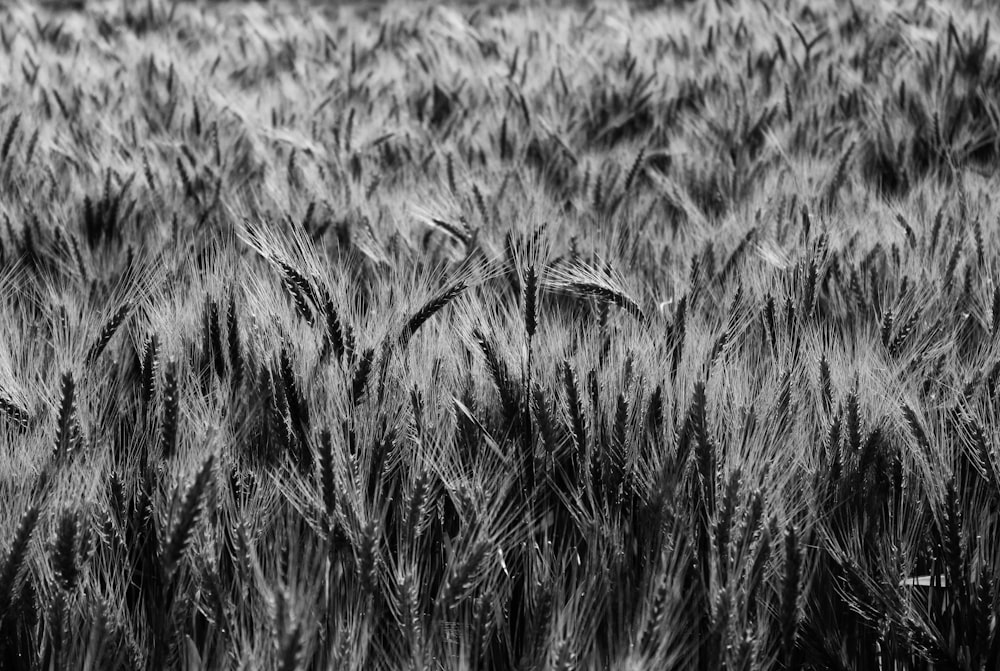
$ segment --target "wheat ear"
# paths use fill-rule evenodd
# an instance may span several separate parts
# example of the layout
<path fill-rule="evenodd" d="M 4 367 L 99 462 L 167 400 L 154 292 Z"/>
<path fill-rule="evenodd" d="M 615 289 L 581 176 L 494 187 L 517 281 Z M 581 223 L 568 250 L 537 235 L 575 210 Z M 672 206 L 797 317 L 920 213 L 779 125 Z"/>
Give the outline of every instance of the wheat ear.
<path fill-rule="evenodd" d="M 358 363 L 352 378 L 351 387 L 351 399 L 354 406 L 359 405 L 362 399 L 368 384 L 368 379 L 370 374 L 375 353 L 374 348 L 367 348 L 363 353 Z"/>
<path fill-rule="evenodd" d="M 79 527 L 78 514 L 74 511 L 65 511 L 60 517 L 57 528 L 55 541 L 52 551 L 52 567 L 61 587 L 67 591 L 71 591 L 75 588 L 79 574 L 79 567 L 77 561 L 77 542 Z"/>
<path fill-rule="evenodd" d="M 170 536 L 161 558 L 163 567 L 168 575 L 173 573 L 186 552 L 192 539 L 195 525 L 201 513 L 212 475 L 214 456 L 209 456 L 203 464 L 194 481 L 185 494 L 176 520 L 171 530 Z"/>
<path fill-rule="evenodd" d="M 3 141 L 2 148 L 0 148 L 0 163 L 5 162 L 9 154 L 17 130 L 21 121 L 21 113 L 15 114 L 15 116 L 8 129 Z"/>
<path fill-rule="evenodd" d="M 177 365 L 175 361 L 171 361 L 167 364 L 163 394 L 164 409 L 163 414 L 163 421 L 161 433 L 161 446 L 162 456 L 167 459 L 171 458 L 176 450 L 177 438 L 177 430 L 179 415 L 179 383 L 177 375 Z"/>
<path fill-rule="evenodd" d="M 4 620 L 10 607 L 16 600 L 16 584 L 18 576 L 26 561 L 29 543 L 39 517 L 39 506 L 33 506 L 25 512 L 20 521 L 12 542 L 4 560 L 0 567 L 0 623 Z"/>
<path fill-rule="evenodd" d="M 61 377 L 61 392 L 54 454 L 58 463 L 65 460 L 74 448 L 78 437 L 78 422 L 75 395 L 75 384 L 72 373 L 68 372 Z"/>
<path fill-rule="evenodd" d="M 398 338 L 398 343 L 401 348 L 405 348 L 414 334 L 419 330 L 421 326 L 463 292 L 467 285 L 463 282 L 458 282 L 433 297 L 409 317 Z"/>

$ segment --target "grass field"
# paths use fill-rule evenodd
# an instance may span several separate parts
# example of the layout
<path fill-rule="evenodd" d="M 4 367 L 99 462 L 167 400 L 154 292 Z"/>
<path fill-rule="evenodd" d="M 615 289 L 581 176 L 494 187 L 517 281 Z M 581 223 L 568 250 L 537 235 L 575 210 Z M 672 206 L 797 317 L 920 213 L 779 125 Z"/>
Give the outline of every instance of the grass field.
<path fill-rule="evenodd" d="M 1000 284 L 1000 62 L 989 3 L 744 0 L 686 3 L 342 7 L 281 4 L 92 3 L 70 10 L 11 2 L 0 13 L 0 669 L 879 669 L 1000 669 Z"/>

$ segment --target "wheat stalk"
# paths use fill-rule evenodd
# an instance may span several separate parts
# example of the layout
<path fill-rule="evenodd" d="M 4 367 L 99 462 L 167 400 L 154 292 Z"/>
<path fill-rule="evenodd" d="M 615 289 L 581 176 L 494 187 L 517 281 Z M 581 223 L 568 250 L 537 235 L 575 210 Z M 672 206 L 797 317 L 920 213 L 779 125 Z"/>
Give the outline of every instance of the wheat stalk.
<path fill-rule="evenodd" d="M 213 474 L 214 456 L 209 456 L 203 463 L 192 484 L 185 493 L 180 508 L 161 556 L 162 567 L 167 575 L 173 574 L 189 547 L 193 536 L 195 526 L 201 514 Z"/>
<path fill-rule="evenodd" d="M 293 291 L 298 301 L 303 302 L 303 307 L 308 308 L 304 303 L 306 299 L 319 310 L 320 305 L 317 292 L 310 281 L 301 273 L 288 263 L 278 260 L 277 262 L 283 273 L 284 278 L 290 291 Z"/>
<path fill-rule="evenodd" d="M 883 316 L 881 327 L 881 341 L 884 347 L 889 348 L 891 341 L 894 317 L 891 309 L 887 309 Z"/>
<path fill-rule="evenodd" d="M 723 265 L 717 276 L 720 283 L 724 284 L 739 262 L 745 254 L 747 249 L 752 243 L 757 234 L 758 230 L 756 226 L 752 226 L 744 235 L 737 244 Z"/>
<path fill-rule="evenodd" d="M 489 542 L 480 540 L 474 543 L 459 561 L 453 564 L 437 601 L 437 606 L 441 613 L 446 613 L 459 604 L 472 587 L 485 560 L 492 551 L 492 547 Z"/>
<path fill-rule="evenodd" d="M 222 338 L 222 333 L 219 309 L 217 302 L 213 300 L 208 303 L 208 339 L 216 374 L 220 380 L 225 378 L 226 371 Z"/>
<path fill-rule="evenodd" d="M 96 341 L 92 345 L 86 357 L 87 364 L 92 365 L 103 352 L 112 338 L 126 318 L 131 309 L 130 303 L 125 303 L 120 307 L 104 325 L 101 330 Z"/>
<path fill-rule="evenodd" d="M 910 336 L 914 331 L 922 316 L 921 308 L 917 308 L 908 320 L 898 329 L 895 337 L 889 345 L 889 352 L 891 356 L 896 357 L 900 355 Z"/>
<path fill-rule="evenodd" d="M 782 647 L 786 668 L 791 668 L 795 651 L 800 620 L 799 605 L 801 570 L 801 556 L 798 537 L 795 527 L 790 527 L 786 530 L 784 539 L 785 561 L 782 589 L 780 618 Z"/>
<path fill-rule="evenodd" d="M 931 235 L 928 251 L 929 256 L 935 255 L 944 219 L 944 205 L 943 203 L 936 213 L 932 226 Z"/>
<path fill-rule="evenodd" d="M 305 293 L 299 285 L 289 277 L 286 276 L 282 278 L 282 283 L 292 298 L 297 313 L 310 327 L 314 325 L 315 319 L 312 309 L 308 305 Z"/>
<path fill-rule="evenodd" d="M 700 480 L 700 489 L 709 515 L 714 514 L 715 508 L 715 473 L 716 463 L 715 446 L 709 435 L 707 421 L 707 402 L 706 387 L 704 381 L 699 381 L 695 385 L 690 411 L 692 433 L 695 443 L 695 459 L 698 476 Z"/>
<path fill-rule="evenodd" d="M 833 393 L 830 364 L 825 354 L 823 354 L 820 361 L 820 382 L 821 398 L 824 410 L 828 413 L 832 410 Z"/>
<path fill-rule="evenodd" d="M 76 387 L 72 373 L 68 372 L 63 374 L 61 381 L 60 403 L 59 408 L 54 453 L 54 457 L 57 463 L 63 463 L 75 448 L 79 437 L 78 421 L 75 394 Z"/>
<path fill-rule="evenodd" d="M 164 405 L 161 435 L 161 451 L 163 458 L 168 459 L 174 455 L 177 444 L 177 431 L 179 416 L 179 384 L 177 374 L 177 363 L 172 360 L 167 363 L 163 393 L 163 401 Z"/>
<path fill-rule="evenodd" d="M 38 520 L 40 509 L 36 506 L 31 506 L 22 516 L 2 564 L 0 564 L 0 624 L 4 621 L 9 613 L 10 608 L 17 598 L 17 579 L 26 562 L 31 538 Z"/>
<path fill-rule="evenodd" d="M 397 618 L 411 649 L 411 654 L 416 658 L 420 657 L 422 643 L 419 638 L 421 628 L 420 597 L 419 583 L 416 577 L 414 568 L 406 571 L 402 577 L 397 580 L 397 590 L 400 596 L 399 612 Z"/>
<path fill-rule="evenodd" d="M 420 472 L 416 479 L 410 496 L 404 521 L 404 527 L 411 536 L 414 541 L 421 535 L 427 523 L 432 499 L 431 494 L 431 473 L 426 470 Z"/>
<path fill-rule="evenodd" d="M 322 500 L 324 508 L 325 523 L 328 527 L 332 526 L 337 503 L 334 478 L 333 448 L 330 431 L 325 429 L 321 432 L 319 444 L 319 481 Z"/>
<path fill-rule="evenodd" d="M 912 248 L 916 248 L 917 242 L 915 233 L 912 227 L 901 213 L 896 213 L 896 222 L 903 228 L 909 245 Z"/>
<path fill-rule="evenodd" d="M 852 141 L 851 143 L 838 160 L 836 168 L 826 190 L 824 197 L 824 202 L 828 208 L 833 209 L 840 191 L 845 183 L 847 179 L 850 160 L 852 158 L 856 143 Z M 805 222 L 807 215 L 807 210 L 803 205 L 803 218 Z M 808 239 L 808 227 L 806 227 L 805 237 Z"/>
<path fill-rule="evenodd" d="M 200 202 L 193 183 L 183 162 L 180 156 L 178 156 L 175 162 L 180 178 L 185 198 L 188 198 Z"/>
<path fill-rule="evenodd" d="M 66 511 L 60 517 L 56 533 L 56 538 L 52 550 L 52 561 L 53 569 L 61 587 L 68 592 L 72 591 L 76 586 L 79 575 L 79 568 L 77 563 L 78 516 L 75 511 Z"/>
<path fill-rule="evenodd" d="M 487 370 L 497 389 L 499 395 L 504 416 L 510 420 L 516 413 L 517 403 L 516 396 L 517 392 L 507 366 L 501 359 L 495 348 L 482 332 L 477 329 L 473 332 L 473 336 L 483 353 Z"/>
<path fill-rule="evenodd" d="M 953 248 L 952 252 L 948 259 L 944 272 L 943 285 L 945 289 L 951 288 L 954 280 L 954 276 L 961 253 L 963 245 L 962 240 L 958 240 Z"/>
<path fill-rule="evenodd" d="M 26 429 L 28 426 L 29 416 L 28 412 L 6 396 L 0 395 L 0 412 L 2 412 L 21 429 Z"/>
<path fill-rule="evenodd" d="M 401 349 L 405 349 L 413 335 L 419 330 L 422 325 L 456 298 L 468 287 L 464 282 L 458 282 L 442 291 L 430 299 L 409 317 L 398 338 L 398 344 Z"/>
<path fill-rule="evenodd" d="M 235 389 L 241 386 L 246 365 L 244 361 L 240 340 L 239 327 L 239 321 L 235 303 L 235 296 L 231 292 L 227 309 L 227 319 L 228 349 L 230 368 L 232 375 L 232 382 Z"/>
<path fill-rule="evenodd" d="M 818 269 L 814 258 L 809 261 L 804 290 L 803 317 L 807 319 L 813 316 L 816 305 L 818 276 Z"/>
<path fill-rule="evenodd" d="M 303 632 L 301 623 L 296 623 L 281 642 L 279 652 L 277 669 L 280 671 L 296 671 L 300 668 L 301 660 L 304 650 Z"/>
<path fill-rule="evenodd" d="M 723 497 L 721 509 L 715 528 L 716 551 L 718 558 L 721 581 L 726 584 L 733 555 L 730 545 L 730 538 L 738 504 L 738 499 L 742 482 L 742 475 L 740 469 L 736 468 L 730 475 Z"/>
<path fill-rule="evenodd" d="M 374 348 L 367 348 L 363 353 L 355 369 L 351 384 L 351 399 L 354 406 L 359 405 L 365 393 L 375 353 Z"/>
<path fill-rule="evenodd" d="M 995 339 L 1000 332 L 1000 285 L 998 285 L 994 288 L 991 306 L 991 337 L 992 335 Z"/>
<path fill-rule="evenodd" d="M 622 285 L 622 282 L 608 274 L 582 264 L 552 267 L 545 280 L 546 285 L 558 290 L 596 298 L 614 305 L 628 313 L 642 323 L 648 323 L 648 318 L 635 299 L 631 297 Z"/>
<path fill-rule="evenodd" d="M 538 311 L 537 305 L 538 299 L 538 278 L 534 265 L 528 268 L 523 290 L 523 300 L 525 329 L 529 342 L 534 336 L 537 329 Z"/>
<path fill-rule="evenodd" d="M 282 386 L 287 405 L 288 413 L 293 426 L 304 443 L 309 430 L 309 417 L 308 406 L 297 382 L 287 348 L 282 347 L 279 357 L 279 369 Z"/>
<path fill-rule="evenodd" d="M 464 226 L 451 223 L 438 217 L 429 217 L 425 220 L 440 229 L 456 240 L 466 246 L 470 245 L 472 240 L 470 235 L 467 231 Z"/>
<path fill-rule="evenodd" d="M 981 221 L 977 218 L 973 224 L 973 232 L 976 254 L 977 268 L 982 269 L 985 263 L 985 252 L 983 228 Z"/>
<path fill-rule="evenodd" d="M 542 440 L 542 444 L 545 451 L 548 469 L 552 466 L 551 462 L 558 446 L 558 442 L 555 423 L 551 413 L 550 407 L 545 395 L 541 388 L 534 386 L 532 397 L 532 406 L 539 434 Z"/>
<path fill-rule="evenodd" d="M 645 322 L 647 319 L 644 313 L 635 301 L 625 294 L 615 290 L 607 286 L 595 283 L 576 282 L 569 285 L 570 289 L 584 295 L 593 296 L 613 304 L 630 314 L 641 322 Z"/>
<path fill-rule="evenodd" d="M 474 201 L 483 223 L 488 225 L 491 221 L 484 197 L 478 185 L 473 184 L 472 189 Z"/>
<path fill-rule="evenodd" d="M 616 506 L 620 506 L 624 498 L 624 488 L 628 467 L 628 453 L 629 449 L 628 432 L 628 423 L 630 410 L 628 400 L 624 393 L 619 393 L 616 400 L 614 421 L 611 440 L 608 446 L 607 457 L 609 469 L 606 485 L 607 489 L 613 496 L 613 501 Z"/>
<path fill-rule="evenodd" d="M 847 446 L 850 454 L 854 455 L 858 453 L 861 447 L 861 426 L 859 401 L 856 389 L 848 396 L 847 403 Z"/>
<path fill-rule="evenodd" d="M 962 540 L 962 515 L 955 478 L 953 477 L 947 482 L 944 505 L 944 530 L 941 549 L 949 583 L 957 587 L 956 591 L 959 598 L 964 601 L 968 585 L 966 567 L 966 557 Z"/>
<path fill-rule="evenodd" d="M 362 589 L 371 595 L 377 594 L 379 578 L 379 570 L 381 559 L 379 549 L 379 542 L 380 534 L 378 524 L 374 521 L 368 521 L 361 530 L 356 549 L 356 566 Z"/>
<path fill-rule="evenodd" d="M 747 591 L 747 604 L 754 604 L 758 602 L 759 591 L 764 581 L 767 563 L 770 559 L 772 550 L 772 538 L 769 525 L 764 525 L 761 530 L 760 536 L 753 559 L 747 573 L 748 586 Z"/>
<path fill-rule="evenodd" d="M 631 190 L 642 167 L 643 162 L 645 158 L 645 148 L 641 148 L 631 166 L 626 177 L 623 188 L 623 192 L 627 193 Z"/>
<path fill-rule="evenodd" d="M 769 294 L 765 297 L 765 302 L 762 314 L 762 319 L 764 323 L 765 333 L 771 345 L 771 350 L 773 354 L 777 354 L 777 338 L 776 307 L 774 297 Z"/>
<path fill-rule="evenodd" d="M 156 378 L 159 367 L 159 341 L 157 335 L 153 334 L 148 339 L 143 350 L 140 392 L 141 403 L 144 413 L 149 414 L 154 401 L 156 388 Z"/>
<path fill-rule="evenodd" d="M 326 341 L 333 349 L 338 361 L 342 361 L 347 353 L 347 339 L 338 314 L 330 298 L 326 298 L 324 311 L 326 318 Z"/>
<path fill-rule="evenodd" d="M 24 164 L 26 167 L 30 165 L 35 153 L 39 139 L 40 127 L 36 127 L 28 143 L 25 153 Z"/>
<path fill-rule="evenodd" d="M 6 132 L 2 145 L 0 148 L 0 163 L 4 163 L 9 155 L 12 144 L 21 120 L 21 113 L 16 114 Z"/>

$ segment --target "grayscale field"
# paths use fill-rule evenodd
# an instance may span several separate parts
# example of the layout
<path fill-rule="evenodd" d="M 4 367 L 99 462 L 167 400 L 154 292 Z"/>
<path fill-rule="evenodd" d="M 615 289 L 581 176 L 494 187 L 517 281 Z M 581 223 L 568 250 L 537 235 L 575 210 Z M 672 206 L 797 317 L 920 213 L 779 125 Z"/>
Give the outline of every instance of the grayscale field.
<path fill-rule="evenodd" d="M 77 1 L 0 5 L 0 669 L 414 669 L 970 670 L 1000 669 L 1000 418 L 1000 50 L 990 28 L 999 17 L 991 2 L 744 0 L 698 2 L 382 4 Z"/>

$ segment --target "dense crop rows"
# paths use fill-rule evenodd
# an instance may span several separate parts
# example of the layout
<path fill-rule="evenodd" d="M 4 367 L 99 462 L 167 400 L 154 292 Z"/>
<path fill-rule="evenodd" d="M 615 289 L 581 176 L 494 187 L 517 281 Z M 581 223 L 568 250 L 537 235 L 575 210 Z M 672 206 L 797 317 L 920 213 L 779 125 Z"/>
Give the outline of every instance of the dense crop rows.
<path fill-rule="evenodd" d="M 668 6 L 322 9 L 273 4 L 172 5 L 106 2 L 64 12 L 17 3 L 0 8 L 0 667 L 51 669 L 274 668 L 699 669 L 999 669 L 1000 477 L 1000 241 L 995 183 L 1000 151 L 1000 63 L 986 5 L 738 0 Z"/>

